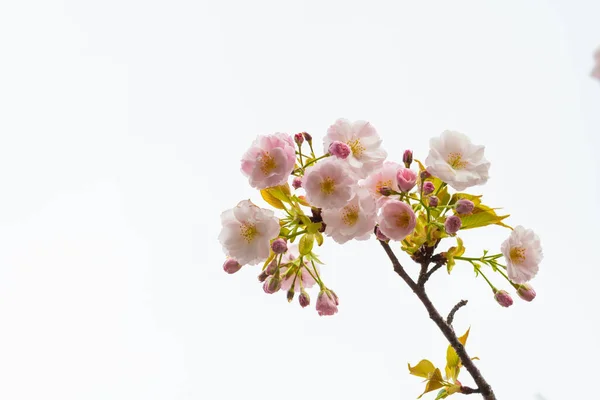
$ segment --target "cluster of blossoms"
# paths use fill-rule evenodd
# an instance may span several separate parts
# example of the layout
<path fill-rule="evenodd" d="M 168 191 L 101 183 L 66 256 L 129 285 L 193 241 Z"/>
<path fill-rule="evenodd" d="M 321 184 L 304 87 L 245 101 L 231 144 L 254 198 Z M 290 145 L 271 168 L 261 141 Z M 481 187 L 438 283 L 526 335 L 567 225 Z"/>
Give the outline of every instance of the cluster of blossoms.
<path fill-rule="evenodd" d="M 302 308 L 310 304 L 310 297 L 306 290 L 318 283 L 319 291 L 315 307 L 320 315 L 334 315 L 340 302 L 335 292 L 323 283 L 318 266 L 321 262 L 313 251 L 315 242 L 320 247 L 327 237 L 340 244 L 353 240 L 368 240 L 395 241 L 416 261 L 423 247 L 436 247 L 443 238 L 454 238 L 458 243 L 441 254 L 441 260 L 450 272 L 458 260 L 471 264 L 490 286 L 498 303 L 506 307 L 512 305 L 512 299 L 506 290 L 497 290 L 482 270 L 483 264 L 500 274 L 514 287 L 521 298 L 531 302 L 536 293 L 527 282 L 536 275 L 542 256 L 539 238 L 531 231 L 520 226 L 512 228 L 502 222 L 507 216 L 498 216 L 493 209 L 482 204 L 481 197 L 461 192 L 470 187 L 487 182 L 490 164 L 484 156 L 484 146 L 474 144 L 462 133 L 449 130 L 430 140 L 430 151 L 423 164 L 414 158 L 411 150 L 405 150 L 401 163 L 386 161 L 387 153 L 381 146 L 382 140 L 373 126 L 369 122 L 339 119 L 328 129 L 323 142 L 324 155 L 315 155 L 312 136 L 304 131 L 293 136 L 281 133 L 258 137 L 242 158 L 241 169 L 252 187 L 258 189 L 266 202 L 282 213 L 278 218 L 272 210 L 260 208 L 247 199 L 221 214 L 222 228 L 219 239 L 228 258 L 222 266 L 227 273 L 234 273 L 244 265 L 263 264 L 259 278 L 265 292 L 270 294 L 285 290 L 291 302 L 297 293 Z M 501 253 L 477 257 L 465 257 L 463 243 L 458 234 L 461 230 L 476 228 L 493 224 L 511 228 L 511 235 L 501 244 Z M 458 192 L 450 195 L 449 187 Z M 498 262 L 504 256 L 505 264 Z"/>
<path fill-rule="evenodd" d="M 598 48 L 595 53 L 594 55 L 595 65 L 592 70 L 591 72 L 591 76 L 595 78 L 600 80 L 600 48 Z"/>

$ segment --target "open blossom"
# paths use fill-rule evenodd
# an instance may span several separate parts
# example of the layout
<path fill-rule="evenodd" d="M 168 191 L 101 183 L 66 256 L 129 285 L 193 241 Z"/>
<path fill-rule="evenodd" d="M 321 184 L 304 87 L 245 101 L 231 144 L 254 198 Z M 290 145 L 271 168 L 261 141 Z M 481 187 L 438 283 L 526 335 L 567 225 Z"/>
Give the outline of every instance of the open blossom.
<path fill-rule="evenodd" d="M 277 133 L 272 135 L 259 135 L 252 144 L 250 148 L 244 155 L 241 162 L 241 170 L 249 179 L 250 185 L 257 189 L 262 189 L 283 184 L 287 182 L 289 176 L 295 165 L 295 150 L 294 141 L 291 136 L 281 133 Z"/>
<path fill-rule="evenodd" d="M 338 243 L 342 244 L 352 239 L 365 240 L 369 238 L 375 226 L 377 210 L 374 198 L 369 193 L 366 189 L 360 189 L 349 203 L 340 209 L 322 209 L 322 215 L 323 221 L 326 225 L 325 233 L 330 236 Z"/>
<path fill-rule="evenodd" d="M 274 215 L 273 211 L 260 208 L 255 205 L 248 200 L 243 200 L 235 208 L 227 210 L 221 214 L 222 229 L 219 235 L 219 240 L 223 247 L 225 254 L 236 260 L 242 265 L 247 264 L 254 265 L 268 258 L 270 249 L 270 241 L 278 236 L 280 230 L 279 221 Z"/>
<path fill-rule="evenodd" d="M 509 278 L 515 283 L 522 284 L 532 279 L 537 273 L 539 269 L 539 264 L 542 260 L 543 256 L 540 240 L 538 236 L 531 230 L 519 225 L 515 227 L 508 239 L 503 242 L 501 246 L 501 251 L 505 258 L 507 263 L 507 273 Z"/>
<path fill-rule="evenodd" d="M 405 203 L 397 200 L 390 200 L 383 205 L 377 220 L 379 228 L 384 235 L 393 240 L 400 241 L 412 233 L 416 225 L 416 217 L 411 207 Z"/>
<path fill-rule="evenodd" d="M 344 206 L 353 197 L 354 193 L 355 180 L 343 161 L 336 158 L 328 158 L 306 169 L 303 179 L 302 185 L 306 192 L 306 197 L 309 203 L 315 207 L 328 208 L 339 208 Z"/>
<path fill-rule="evenodd" d="M 372 172 L 380 168 L 387 156 L 387 152 L 381 148 L 382 141 L 375 129 L 369 122 L 361 121 L 351 122 L 345 119 L 338 119 L 328 130 L 324 142 L 324 152 L 328 152 L 331 144 L 336 141 L 346 143 L 350 148 L 351 152 L 345 161 L 348 163 L 358 178 L 365 178 Z"/>
<path fill-rule="evenodd" d="M 338 312 L 337 306 L 339 305 L 339 301 L 337 297 L 333 291 L 326 289 L 320 291 L 317 298 L 316 307 L 317 312 L 321 316 L 328 316 L 333 315 Z"/>
<path fill-rule="evenodd" d="M 468 137 L 460 132 L 452 131 L 444 131 L 441 136 L 430 140 L 430 150 L 425 162 L 429 173 L 447 183 L 456 190 L 463 190 L 471 186 L 483 184 L 488 180 L 488 175 L 490 164 L 484 157 L 484 152 L 485 146 L 481 145 L 474 145 Z"/>
<path fill-rule="evenodd" d="M 394 162 L 386 161 L 380 169 L 370 175 L 365 179 L 360 181 L 360 186 L 368 190 L 371 195 L 377 200 L 377 205 L 380 206 L 388 200 L 390 199 L 380 193 L 381 188 L 386 187 L 391 189 L 396 192 L 400 191 L 397 180 L 397 173 L 401 168 L 400 164 Z"/>

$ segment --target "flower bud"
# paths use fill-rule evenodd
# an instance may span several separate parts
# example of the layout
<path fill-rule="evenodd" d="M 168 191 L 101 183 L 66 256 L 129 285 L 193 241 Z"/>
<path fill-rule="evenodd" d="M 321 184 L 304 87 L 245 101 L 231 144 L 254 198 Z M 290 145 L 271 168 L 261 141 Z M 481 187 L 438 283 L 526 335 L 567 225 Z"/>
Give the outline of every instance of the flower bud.
<path fill-rule="evenodd" d="M 277 269 L 277 260 L 274 259 L 267 267 L 265 271 L 264 272 L 268 275 L 274 275 Z"/>
<path fill-rule="evenodd" d="M 403 158 L 403 162 L 406 168 L 409 168 L 413 160 L 413 154 L 412 150 L 408 150 L 408 149 L 404 151 Z"/>
<path fill-rule="evenodd" d="M 303 308 L 307 307 L 310 303 L 310 298 L 307 292 L 303 290 L 302 291 L 299 297 L 299 302 L 301 307 Z"/>
<path fill-rule="evenodd" d="M 333 141 L 330 146 L 328 150 L 330 154 L 335 156 L 341 159 L 346 159 L 351 153 L 351 148 L 345 143 L 338 141 Z"/>
<path fill-rule="evenodd" d="M 300 146 L 301 146 L 304 141 L 304 137 L 302 133 L 297 133 L 294 135 L 294 139 L 297 145 Z"/>
<path fill-rule="evenodd" d="M 415 185 L 417 180 L 417 176 L 415 172 L 408 168 L 402 168 L 398 170 L 396 177 L 398 185 L 403 192 L 409 192 Z"/>
<path fill-rule="evenodd" d="M 235 260 L 231 258 L 229 258 L 224 262 L 223 266 L 223 270 L 227 273 L 232 274 L 240 270 L 242 266 L 240 263 Z"/>
<path fill-rule="evenodd" d="M 278 292 L 281 287 L 281 279 L 277 276 L 272 276 L 263 282 L 263 290 L 268 294 L 272 294 Z"/>
<path fill-rule="evenodd" d="M 272 251 L 276 254 L 282 254 L 286 252 L 287 252 L 288 248 L 287 247 L 287 242 L 282 238 L 277 238 L 272 242 L 271 247 Z"/>
<path fill-rule="evenodd" d="M 458 214 L 467 214 L 471 213 L 474 209 L 474 204 L 472 201 L 465 199 L 461 199 L 457 201 L 456 206 L 456 210 Z"/>
<path fill-rule="evenodd" d="M 513 300 L 509 293 L 504 290 L 497 290 L 494 295 L 495 300 L 503 307 L 508 307 L 512 305 L 513 304 Z"/>
<path fill-rule="evenodd" d="M 292 302 L 295 294 L 293 286 L 287 291 L 287 297 L 288 303 Z"/>
<path fill-rule="evenodd" d="M 316 304 L 316 310 L 320 316 L 326 316 L 333 315 L 338 312 L 337 305 L 340 303 L 336 301 L 337 295 L 335 298 L 331 291 L 327 289 L 323 289 L 325 290 L 321 290 L 318 296 Z"/>
<path fill-rule="evenodd" d="M 422 181 L 423 181 L 431 177 L 432 175 L 426 170 L 420 172 L 420 177 Z"/>
<path fill-rule="evenodd" d="M 378 191 L 381 195 L 385 196 L 389 196 L 393 194 L 393 192 L 391 188 L 387 186 L 382 186 Z"/>
<path fill-rule="evenodd" d="M 390 240 L 387 236 L 383 234 L 379 228 L 380 227 L 376 227 L 375 230 L 375 235 L 378 240 L 386 242 Z"/>
<path fill-rule="evenodd" d="M 268 271 L 262 271 L 258 276 L 259 283 L 260 282 L 265 282 L 265 281 L 269 275 L 267 272 Z"/>
<path fill-rule="evenodd" d="M 462 225 L 462 221 L 461 220 L 458 216 L 452 215 L 447 218 L 444 225 L 445 229 L 448 234 L 454 234 L 459 231 Z"/>
<path fill-rule="evenodd" d="M 434 184 L 430 181 L 426 181 L 423 185 L 423 194 L 427 195 L 431 193 L 435 190 L 435 188 Z"/>
<path fill-rule="evenodd" d="M 536 293 L 532 286 L 526 283 L 521 285 L 520 285 L 517 291 L 517 293 L 521 299 L 530 302 L 536 297 Z"/>
<path fill-rule="evenodd" d="M 438 197 L 434 196 L 430 196 L 428 200 L 428 203 L 430 207 L 437 207 L 439 203 L 439 201 Z"/>
<path fill-rule="evenodd" d="M 292 187 L 293 185 L 294 189 L 298 189 L 302 187 L 302 179 L 298 177 L 295 177 L 292 182 Z"/>
<path fill-rule="evenodd" d="M 305 132 L 302 132 L 302 134 L 306 140 L 307 142 L 311 143 L 312 141 L 312 137 L 309 133 Z"/>

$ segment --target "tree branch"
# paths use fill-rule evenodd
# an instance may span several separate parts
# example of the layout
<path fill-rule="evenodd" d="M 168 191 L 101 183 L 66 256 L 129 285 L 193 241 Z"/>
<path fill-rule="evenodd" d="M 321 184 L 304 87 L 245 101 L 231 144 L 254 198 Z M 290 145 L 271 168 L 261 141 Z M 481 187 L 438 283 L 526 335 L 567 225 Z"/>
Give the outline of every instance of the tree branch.
<path fill-rule="evenodd" d="M 466 300 L 462 300 L 456 304 L 452 309 L 449 314 L 447 318 L 447 324 L 451 326 L 454 318 L 455 313 L 462 307 L 466 305 L 469 302 Z"/>
<path fill-rule="evenodd" d="M 467 353 L 464 347 L 458 339 L 453 329 L 443 318 L 432 303 L 425 291 L 424 287 L 417 284 L 407 273 L 398 260 L 388 243 L 383 241 L 379 241 L 384 250 L 392 262 L 394 270 L 405 282 L 417 296 L 421 301 L 427 310 L 430 317 L 442 332 L 451 345 L 456 351 L 463 365 L 471 375 L 477 385 L 480 392 L 485 400 L 497 400 L 491 387 L 484 378 Z"/>
<path fill-rule="evenodd" d="M 460 392 L 460 393 L 465 394 L 470 394 L 481 393 L 481 390 L 479 389 L 474 389 L 469 387 L 463 386 L 462 385 Z"/>

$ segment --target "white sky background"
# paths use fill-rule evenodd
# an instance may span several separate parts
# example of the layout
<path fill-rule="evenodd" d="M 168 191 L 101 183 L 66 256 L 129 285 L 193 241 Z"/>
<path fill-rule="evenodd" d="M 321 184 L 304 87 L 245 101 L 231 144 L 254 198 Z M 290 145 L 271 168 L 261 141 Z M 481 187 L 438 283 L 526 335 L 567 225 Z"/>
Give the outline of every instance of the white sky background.
<path fill-rule="evenodd" d="M 322 270 L 326 283 L 340 295 L 340 313 L 327 319 L 285 300 L 285 293 L 267 296 L 256 279 L 260 267 L 248 267 L 231 277 L 221 270 L 223 256 L 217 240 L 220 212 L 247 197 L 264 206 L 239 171 L 239 159 L 257 133 L 309 131 L 319 143 L 327 127 L 338 117 L 370 120 L 380 133 L 391 158 L 399 161 L 405 147 L 424 160 L 430 138 L 445 129 L 461 130 L 486 147 L 492 178 L 481 190 L 488 205 L 503 207 L 512 214 L 509 223 L 533 228 L 542 238 L 546 258 L 533 284 L 539 295 L 531 304 L 518 300 L 508 310 L 496 305 L 486 284 L 460 263 L 451 276 L 440 271 L 429 284 L 431 296 L 443 315 L 462 297 L 471 301 L 457 315 L 455 327 L 461 332 L 472 326 L 468 347 L 500 399 L 535 399 L 539 392 L 548 400 L 584 398 L 592 394 L 599 356 L 597 223 L 600 129 L 600 84 L 589 77 L 593 52 L 600 43 L 600 4 L 596 1 L 311 2 L 73 1 L 4 1 L 0 9 L 0 399 L 328 399 L 337 398 L 414 399 L 423 391 L 419 377 L 409 376 L 406 365 L 427 357 L 443 368 L 447 344 L 414 295 L 397 276 L 375 240 L 339 246 L 329 240 L 318 252 L 327 264 Z M 468 254 L 479 255 L 484 247 L 496 252 L 509 231 L 498 227 L 464 234 Z M 409 271 L 417 268 L 402 256 Z M 473 384 L 464 371 L 463 382 Z"/>

